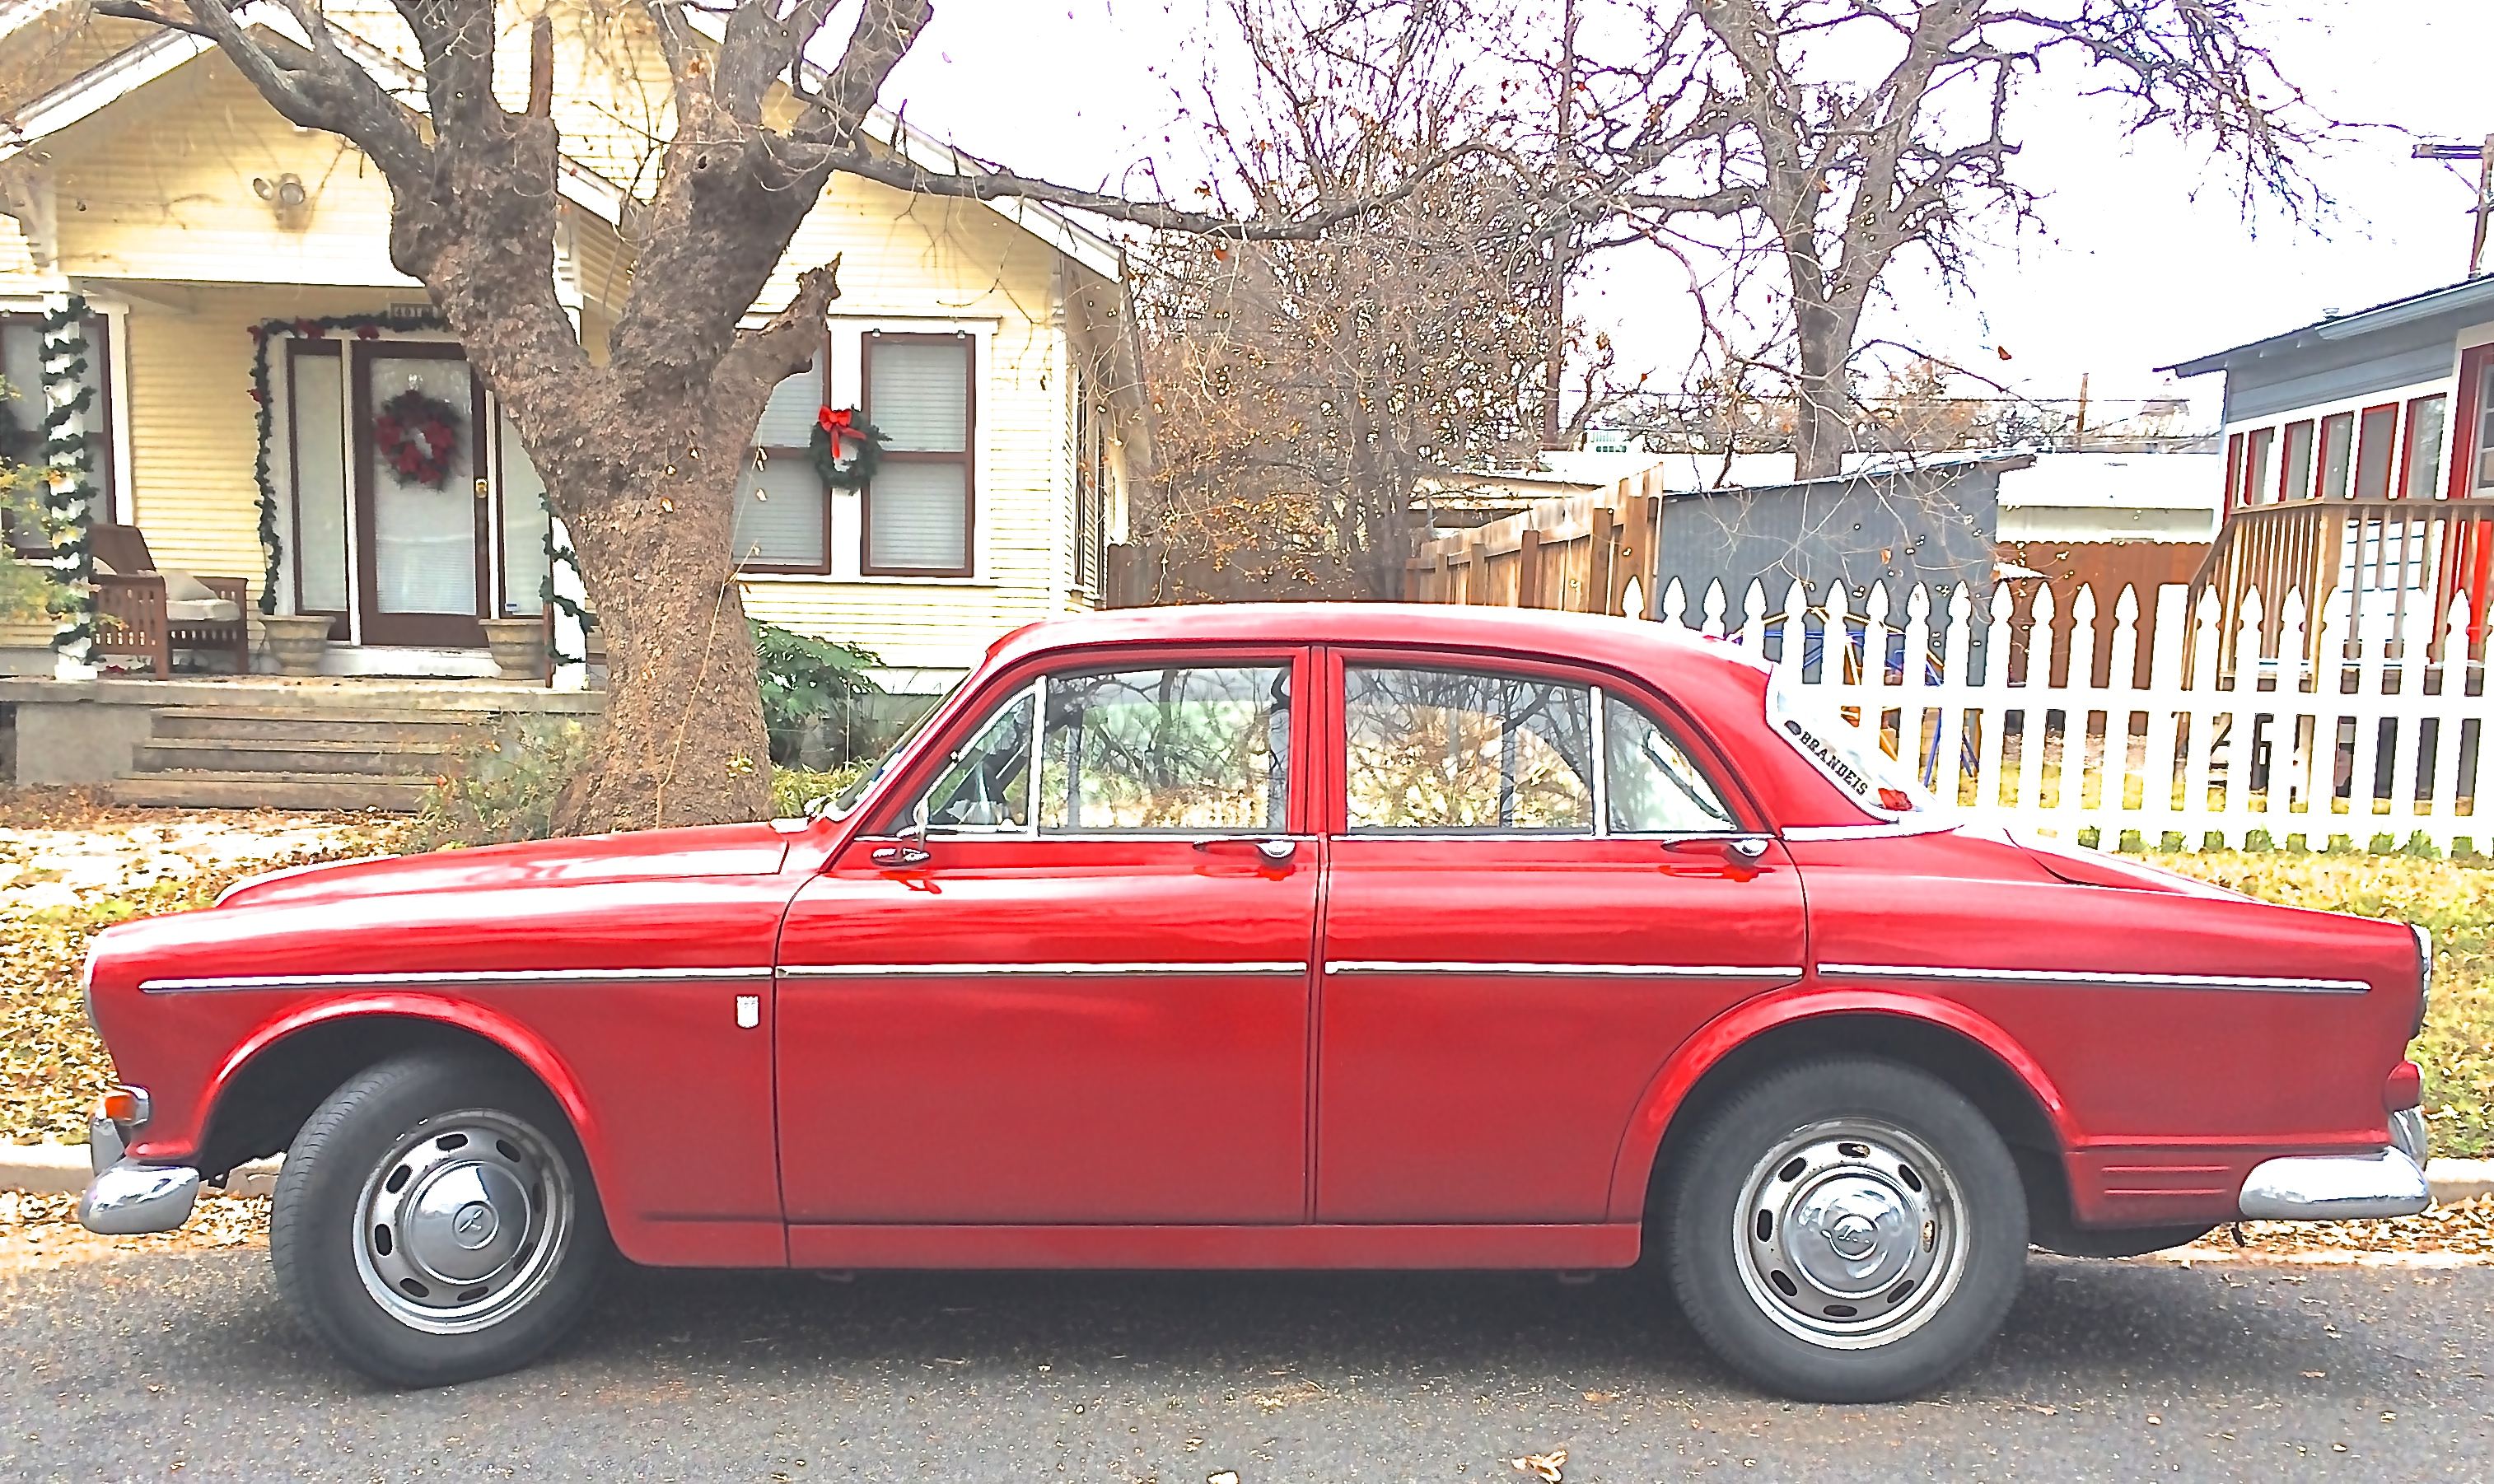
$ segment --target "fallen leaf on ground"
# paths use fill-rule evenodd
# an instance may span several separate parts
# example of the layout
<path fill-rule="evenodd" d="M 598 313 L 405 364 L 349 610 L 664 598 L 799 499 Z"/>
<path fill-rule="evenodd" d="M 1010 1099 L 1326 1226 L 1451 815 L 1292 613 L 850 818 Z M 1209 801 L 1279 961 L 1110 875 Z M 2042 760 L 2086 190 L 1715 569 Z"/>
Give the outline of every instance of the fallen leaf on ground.
<path fill-rule="evenodd" d="M 1562 1484 L 1562 1470 L 1569 1453 L 1564 1446 L 1547 1453 L 1512 1458 L 1508 1460 L 1517 1471 L 1529 1473 L 1548 1484 Z"/>

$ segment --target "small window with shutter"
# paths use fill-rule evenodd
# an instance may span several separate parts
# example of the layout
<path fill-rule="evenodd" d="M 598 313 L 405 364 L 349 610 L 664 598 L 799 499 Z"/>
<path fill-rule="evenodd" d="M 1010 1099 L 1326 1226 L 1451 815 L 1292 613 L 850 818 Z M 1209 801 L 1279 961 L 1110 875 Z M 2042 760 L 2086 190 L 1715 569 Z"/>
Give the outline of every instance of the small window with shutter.
<path fill-rule="evenodd" d="M 861 570 L 867 575 L 970 576 L 974 513 L 973 456 L 975 431 L 974 343 L 967 334 L 869 334 L 863 347 L 866 416 L 886 438 L 881 459 L 865 493 Z"/>
<path fill-rule="evenodd" d="M 743 569 L 824 573 L 830 571 L 829 497 L 812 462 L 810 439 L 827 393 L 822 373 L 823 358 L 819 353 L 812 364 L 776 385 L 755 429 L 755 455 L 739 481 L 734 526 L 735 554 Z"/>

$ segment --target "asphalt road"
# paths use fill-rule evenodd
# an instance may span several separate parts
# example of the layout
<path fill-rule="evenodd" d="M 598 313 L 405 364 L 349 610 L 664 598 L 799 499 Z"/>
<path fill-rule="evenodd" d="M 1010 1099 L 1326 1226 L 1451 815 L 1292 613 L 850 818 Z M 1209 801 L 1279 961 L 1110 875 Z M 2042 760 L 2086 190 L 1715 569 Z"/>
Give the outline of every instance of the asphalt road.
<path fill-rule="evenodd" d="M 0 1280 L 0 1479 L 551 1478 L 732 1480 L 1527 1480 L 1506 1460 L 1566 1448 L 1566 1480 L 1992 1478 L 2494 1479 L 2494 1267 L 2432 1270 L 2038 1261 L 2007 1328 L 1971 1375 L 1942 1396 L 1889 1408 L 1806 1408 L 1764 1399 L 1717 1373 L 1660 1297 L 1635 1278 L 1574 1287 L 1529 1277 L 870 1275 L 845 1285 L 804 1275 L 618 1274 L 588 1330 L 531 1372 L 427 1394 L 379 1391 L 343 1372 L 283 1314 L 259 1250 L 186 1256 L 129 1255 Z"/>

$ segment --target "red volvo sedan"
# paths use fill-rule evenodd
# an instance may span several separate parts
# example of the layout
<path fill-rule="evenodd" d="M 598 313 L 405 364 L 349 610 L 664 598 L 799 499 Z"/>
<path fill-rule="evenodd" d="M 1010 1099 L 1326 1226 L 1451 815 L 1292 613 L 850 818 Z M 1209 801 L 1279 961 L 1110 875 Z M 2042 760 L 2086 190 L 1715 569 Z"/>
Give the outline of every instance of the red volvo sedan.
<path fill-rule="evenodd" d="M 169 1229 L 233 1166 L 284 1150 L 270 1235 L 277 1288 L 347 1361 L 393 1383 L 441 1383 L 524 1364 L 583 1315 L 603 1258 L 712 1267 L 1623 1268 L 1653 1255 L 1704 1340 L 1757 1383 L 1802 1399 L 1891 1399 L 1933 1384 L 1977 1352 L 2012 1304 L 2028 1248 L 2111 1257 L 2176 1246 L 2226 1221 L 2405 1215 L 2426 1205 L 2418 1069 L 2404 1058 L 2425 997 L 2429 945 L 2410 926 L 2260 903 L 2129 861 L 2033 845 L 1954 824 L 1895 763 L 1737 648 L 1629 621 L 1444 607 L 1285 605 L 1130 611 L 1019 630 L 860 782 L 805 819 L 334 863 L 242 882 L 210 910 L 121 924 L 100 936 L 88 968 L 91 1010 L 126 1080 L 98 1112 L 85 1223 L 107 1234 Z"/>

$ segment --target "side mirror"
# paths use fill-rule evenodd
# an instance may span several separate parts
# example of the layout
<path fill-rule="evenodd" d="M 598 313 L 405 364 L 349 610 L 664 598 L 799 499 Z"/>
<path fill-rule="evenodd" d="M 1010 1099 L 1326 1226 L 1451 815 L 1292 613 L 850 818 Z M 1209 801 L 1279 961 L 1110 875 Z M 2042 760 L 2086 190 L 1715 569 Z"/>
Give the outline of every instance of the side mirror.
<path fill-rule="evenodd" d="M 895 835 L 896 843 L 880 846 L 871 851 L 869 859 L 878 866 L 905 868 L 924 864 L 931 858 L 925 846 L 929 829 L 926 797 L 922 795 L 913 806 L 908 820 Z"/>

